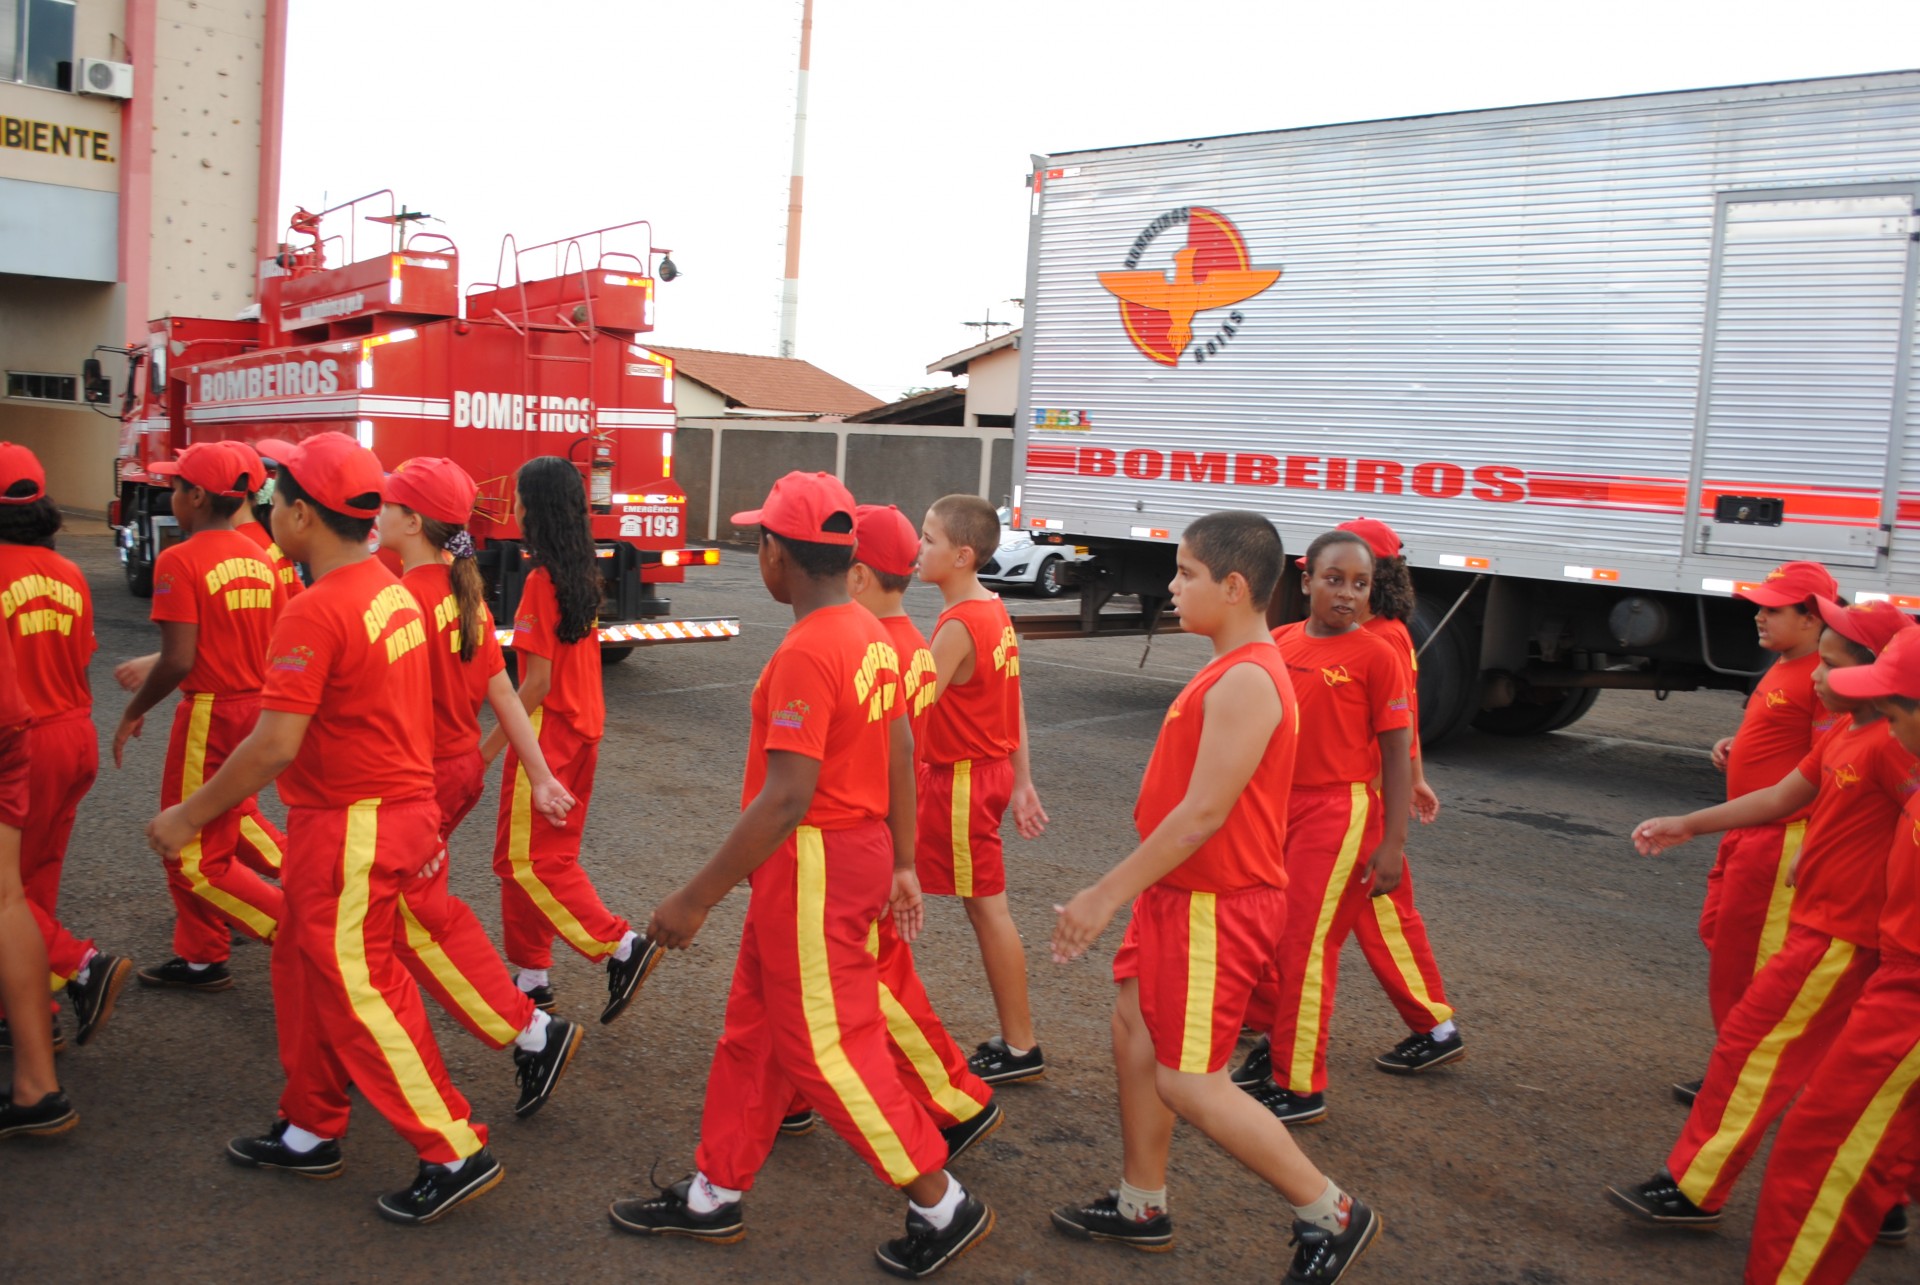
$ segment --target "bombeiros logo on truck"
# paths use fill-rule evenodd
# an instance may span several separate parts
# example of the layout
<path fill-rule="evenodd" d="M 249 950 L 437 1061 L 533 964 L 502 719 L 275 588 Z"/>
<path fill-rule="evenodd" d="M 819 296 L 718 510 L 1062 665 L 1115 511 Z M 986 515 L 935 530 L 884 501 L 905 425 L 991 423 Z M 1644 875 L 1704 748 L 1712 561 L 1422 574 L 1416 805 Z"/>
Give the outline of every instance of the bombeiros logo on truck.
<path fill-rule="evenodd" d="M 339 364 L 334 358 L 278 362 L 202 374 L 199 378 L 198 401 L 203 404 L 285 397 L 330 395 L 339 391 Z"/>
<path fill-rule="evenodd" d="M 1170 210 L 1151 221 L 1134 240 L 1125 259 L 1125 271 L 1098 272 L 1099 283 L 1118 299 L 1121 322 L 1135 347 L 1151 361 L 1175 367 L 1184 354 L 1196 365 L 1219 355 L 1245 322 L 1245 313 L 1233 309 L 1208 337 L 1195 340 L 1194 327 L 1198 314 L 1239 304 L 1269 289 L 1282 276 L 1282 267 L 1252 265 L 1244 238 L 1232 221 L 1218 211 L 1193 205 Z M 1186 247 L 1173 252 L 1172 273 L 1137 268 L 1143 256 L 1162 233 L 1182 225 L 1186 228 Z"/>
<path fill-rule="evenodd" d="M 453 394 L 453 427 L 460 428 L 582 433 L 593 431 L 595 425 L 594 404 L 590 399 L 461 389 Z"/>

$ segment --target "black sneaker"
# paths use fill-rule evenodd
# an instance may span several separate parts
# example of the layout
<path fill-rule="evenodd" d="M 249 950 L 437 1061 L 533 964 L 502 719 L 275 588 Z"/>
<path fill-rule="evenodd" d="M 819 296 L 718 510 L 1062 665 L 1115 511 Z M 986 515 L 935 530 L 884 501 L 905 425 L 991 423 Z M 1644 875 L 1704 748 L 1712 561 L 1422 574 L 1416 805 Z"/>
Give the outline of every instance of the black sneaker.
<path fill-rule="evenodd" d="M 906 1220 L 906 1236 L 885 1242 L 875 1250 L 880 1267 L 893 1275 L 910 1279 L 926 1278 L 962 1256 L 991 1233 L 995 1220 L 992 1210 L 968 1192 L 946 1229 L 938 1232 L 920 1215 L 910 1208 Z"/>
<path fill-rule="evenodd" d="M 1340 1280 L 1378 1237 L 1384 1225 L 1384 1219 L 1360 1200 L 1350 1199 L 1347 1227 L 1339 1232 L 1331 1232 L 1317 1225 L 1295 1220 L 1290 1242 L 1295 1248 L 1293 1260 L 1284 1282 L 1302 1285 L 1329 1285 Z"/>
<path fill-rule="evenodd" d="M 62 1090 L 56 1090 L 47 1094 L 32 1106 L 17 1105 L 9 1098 L 0 1098 L 0 1139 L 17 1135 L 32 1136 L 50 1136 L 63 1133 L 77 1126 L 79 1116 Z"/>
<path fill-rule="evenodd" d="M 1904 1202 L 1893 1207 L 1885 1217 L 1875 1241 L 1880 1245 L 1897 1246 L 1905 1244 L 1909 1238 L 1910 1230 L 1909 1205 Z"/>
<path fill-rule="evenodd" d="M 802 1136 L 812 1132 L 819 1123 L 819 1115 L 809 1108 L 784 1117 L 781 1121 L 778 1132 L 785 1136 Z"/>
<path fill-rule="evenodd" d="M 1290 1126 L 1306 1125 L 1323 1121 L 1328 1115 L 1323 1093 L 1296 1094 L 1269 1080 L 1266 1084 L 1251 1090 L 1257 1101 L 1281 1122 Z"/>
<path fill-rule="evenodd" d="M 50 1015 L 51 1025 L 52 1051 L 56 1054 L 64 1052 L 67 1046 L 67 1039 L 58 1011 Z M 0 1052 L 11 1053 L 13 1046 L 10 1028 L 5 1019 L 0 1019 Z"/>
<path fill-rule="evenodd" d="M 609 998 L 600 1018 L 601 1024 L 609 1024 L 622 1014 L 662 957 L 662 948 L 643 937 L 636 937 L 626 961 L 609 956 L 606 964 Z"/>
<path fill-rule="evenodd" d="M 1703 1079 L 1697 1079 L 1692 1081 L 1675 1083 L 1670 1088 L 1676 1101 L 1685 1106 L 1691 1107 L 1695 1101 L 1704 1083 Z"/>
<path fill-rule="evenodd" d="M 732 1244 L 745 1237 L 741 1200 L 730 1202 L 707 1214 L 695 1214 L 688 1202 L 692 1180 L 691 1176 L 666 1187 L 660 1187 L 654 1198 L 615 1201 L 609 1207 L 609 1218 L 617 1228 L 636 1234 L 681 1236 L 716 1244 Z"/>
<path fill-rule="evenodd" d="M 553 1018 L 548 1021 L 545 1046 L 539 1053 L 530 1053 L 516 1046 L 513 1056 L 521 1092 L 514 1112 L 519 1119 L 528 1119 L 540 1110 L 563 1075 L 585 1035 L 580 1024 L 563 1019 Z"/>
<path fill-rule="evenodd" d="M 985 1108 L 970 1119 L 941 1129 L 941 1133 L 947 1144 L 949 1163 L 997 1129 L 1005 1118 L 997 1101 L 990 1099 Z"/>
<path fill-rule="evenodd" d="M 1125 1244 L 1146 1252 L 1167 1252 L 1172 1246 L 1173 1234 L 1170 1214 L 1162 1209 L 1143 1220 L 1135 1220 L 1122 1215 L 1117 1208 L 1118 1192 L 1110 1190 L 1102 1197 L 1082 1206 L 1064 1206 L 1054 1209 L 1050 1215 L 1053 1226 L 1064 1235 L 1081 1240 L 1099 1240 Z"/>
<path fill-rule="evenodd" d="M 87 968 L 88 982 L 70 981 L 64 991 L 76 1017 L 75 1044 L 85 1045 L 112 1014 L 118 998 L 132 971 L 132 961 L 122 957 L 96 952 Z"/>
<path fill-rule="evenodd" d="M 969 1069 L 985 1083 L 992 1086 L 1027 1082 L 1042 1078 L 1047 1071 L 1042 1051 L 1037 1045 L 1018 1057 L 1011 1054 L 1003 1037 L 996 1036 L 977 1046 L 975 1053 L 968 1058 Z"/>
<path fill-rule="evenodd" d="M 1609 1200 L 1624 1211 L 1656 1224 L 1710 1229 L 1720 1223 L 1722 1212 L 1703 1210 L 1679 1190 L 1673 1178 L 1663 1169 L 1652 1178 L 1640 1184 L 1623 1187 L 1608 1186 L 1607 1193 Z"/>
<path fill-rule="evenodd" d="M 414 1183 L 407 1189 L 382 1195 L 376 1202 L 378 1214 L 389 1221 L 410 1225 L 424 1225 L 434 1222 L 462 1204 L 497 1186 L 504 1177 L 504 1167 L 484 1148 L 468 1157 L 458 1172 L 443 1165 L 421 1161 Z"/>
<path fill-rule="evenodd" d="M 536 1008 L 550 1014 L 555 1011 L 557 1002 L 554 988 L 550 985 L 541 985 L 524 992 L 533 1003 Z"/>
<path fill-rule="evenodd" d="M 1402 1075 L 1418 1074 L 1455 1061 L 1464 1060 L 1466 1053 L 1463 1040 L 1457 1028 L 1446 1040 L 1437 1040 L 1429 1033 L 1417 1033 L 1403 1040 L 1392 1049 L 1376 1057 L 1375 1066 L 1383 1072 Z"/>
<path fill-rule="evenodd" d="M 231 1163 L 243 1167 L 278 1169 L 315 1179 L 330 1179 L 338 1176 L 344 1167 L 339 1140 L 328 1140 L 305 1152 L 294 1151 L 284 1143 L 283 1136 L 290 1125 L 286 1119 L 277 1119 L 267 1135 L 231 1139 L 227 1146 L 227 1157 Z"/>
<path fill-rule="evenodd" d="M 233 986 L 233 978 L 225 963 L 214 963 L 201 970 L 195 970 L 183 959 L 175 957 L 163 964 L 139 969 L 136 976 L 142 987 L 181 989 L 207 992 L 222 991 Z"/>
<path fill-rule="evenodd" d="M 1239 1067 L 1230 1073 L 1230 1081 L 1249 1092 L 1255 1092 L 1272 1079 L 1271 1037 L 1263 1034 L 1253 1045 Z"/>

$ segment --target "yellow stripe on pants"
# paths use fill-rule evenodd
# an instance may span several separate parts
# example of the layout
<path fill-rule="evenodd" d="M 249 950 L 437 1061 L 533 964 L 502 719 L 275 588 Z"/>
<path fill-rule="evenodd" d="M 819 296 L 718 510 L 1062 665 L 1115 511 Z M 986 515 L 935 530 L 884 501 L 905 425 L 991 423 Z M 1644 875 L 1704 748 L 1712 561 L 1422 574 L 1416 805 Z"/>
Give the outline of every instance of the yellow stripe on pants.
<path fill-rule="evenodd" d="M 531 838 L 533 823 L 530 780 L 524 764 L 516 760 L 512 789 L 509 837 L 509 860 L 515 882 L 568 944 L 588 958 L 595 959 L 610 955 L 619 948 L 621 941 L 603 942 L 593 937 L 538 876 L 531 859 Z M 534 710 L 529 719 L 537 738 L 542 727 L 544 707 Z"/>
<path fill-rule="evenodd" d="M 1803 843 L 1807 822 L 1803 820 L 1790 823 L 1784 827 L 1781 852 L 1767 911 L 1752 970 L 1756 975 L 1781 948 L 1788 932 L 1790 911 L 1795 889 L 1788 884 L 1788 877 Z"/>
<path fill-rule="evenodd" d="M 906 1055 L 934 1103 L 957 1121 L 964 1122 L 979 1114 L 985 1107 L 953 1084 L 940 1057 L 928 1041 L 920 1027 L 883 979 L 878 986 L 879 1004 L 892 1042 Z M 876 923 L 869 930 L 867 952 L 877 960 L 879 952 L 879 931 Z"/>
<path fill-rule="evenodd" d="M 201 835 L 197 834 L 180 852 L 181 871 L 194 895 L 249 929 L 261 940 L 271 940 L 277 927 L 276 921 L 268 914 L 212 885 L 202 872 L 203 850 Z M 193 693 L 191 698 L 188 732 L 183 754 L 180 798 L 183 802 L 203 787 L 210 725 L 214 701 L 213 693 Z"/>
<path fill-rule="evenodd" d="M 950 832 L 953 861 L 955 894 L 962 897 L 973 896 L 973 867 L 970 842 L 971 830 L 971 760 L 959 760 L 952 765 Z"/>
<path fill-rule="evenodd" d="M 842 1041 L 825 932 L 826 866 L 823 837 L 819 828 L 803 825 L 796 830 L 796 937 L 802 1006 L 817 1067 L 896 1186 L 903 1186 L 921 1175 L 870 1090 L 847 1056 Z"/>
<path fill-rule="evenodd" d="M 403 895 L 399 904 L 408 946 L 445 990 L 456 1007 L 495 1042 L 503 1046 L 513 1041 L 520 1031 L 486 1001 L 411 910 Z"/>
<path fill-rule="evenodd" d="M 278 845 L 263 827 L 250 815 L 243 815 L 240 824 L 240 833 L 274 870 L 282 869 L 284 856 Z"/>
<path fill-rule="evenodd" d="M 366 919 L 371 900 L 371 876 L 377 854 L 379 798 L 359 801 L 348 806 L 341 890 L 336 911 L 333 952 L 351 1011 L 373 1040 L 414 1116 L 424 1127 L 438 1133 L 461 1159 L 478 1152 L 483 1145 L 465 1119 L 455 1119 L 438 1089 L 414 1041 L 371 978 L 366 951 Z"/>
<path fill-rule="evenodd" d="M 1324 978 L 1328 936 L 1339 905 L 1358 860 L 1371 802 L 1367 782 L 1351 783 L 1348 826 L 1325 889 L 1313 931 L 1309 956 L 1299 984 L 1300 993 L 1287 1086 L 1296 1092 L 1310 1092 L 1325 995 Z"/>
<path fill-rule="evenodd" d="M 1210 1071 L 1218 955 L 1216 893 L 1194 891 L 1189 893 L 1188 921 L 1187 977 L 1182 1042 L 1179 1069 L 1183 1073 L 1206 1074 Z"/>
<path fill-rule="evenodd" d="M 1437 1026 L 1453 1018 L 1454 1011 L 1451 1006 L 1434 1000 L 1406 938 L 1398 907 L 1390 896 L 1370 897 L 1371 907 L 1382 939 L 1409 994 L 1428 1011 L 1432 1018 L 1432 1025 Z"/>

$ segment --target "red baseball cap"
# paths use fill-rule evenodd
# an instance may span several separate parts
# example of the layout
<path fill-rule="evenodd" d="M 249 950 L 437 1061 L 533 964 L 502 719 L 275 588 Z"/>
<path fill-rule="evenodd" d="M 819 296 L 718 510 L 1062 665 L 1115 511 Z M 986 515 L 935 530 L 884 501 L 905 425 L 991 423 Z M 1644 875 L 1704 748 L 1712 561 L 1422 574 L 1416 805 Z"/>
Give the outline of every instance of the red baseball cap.
<path fill-rule="evenodd" d="M 264 440 L 258 444 L 262 454 L 275 460 L 292 474 L 301 488 L 320 505 L 351 517 L 377 518 L 384 499 L 386 475 L 374 453 L 343 433 L 327 430 L 294 443 L 281 440 Z"/>
<path fill-rule="evenodd" d="M 251 492 L 257 492 L 265 487 L 269 474 L 259 453 L 250 443 L 236 439 L 228 439 L 226 443 L 237 455 L 246 466 L 249 474 L 247 489 Z"/>
<path fill-rule="evenodd" d="M 1781 607 L 1803 603 L 1810 597 L 1832 600 L 1838 597 L 1839 591 L 1837 582 L 1822 564 L 1812 561 L 1794 561 L 1781 564 L 1768 573 L 1763 583 L 1735 595 L 1764 607 Z"/>
<path fill-rule="evenodd" d="M 897 507 L 864 504 L 856 506 L 854 529 L 856 540 L 855 560 L 883 574 L 902 576 L 914 574 L 919 554 L 920 536 L 912 522 Z"/>
<path fill-rule="evenodd" d="M 732 521 L 735 526 L 759 526 L 788 539 L 821 544 L 853 546 L 856 539 L 853 526 L 856 503 L 844 484 L 830 474 L 793 471 L 776 480 L 761 508 L 733 514 Z M 828 530 L 826 524 L 837 515 L 845 518 L 846 530 Z"/>
<path fill-rule="evenodd" d="M 18 505 L 32 503 L 44 498 L 46 491 L 45 470 L 31 449 L 9 442 L 0 442 L 0 504 Z M 5 494 L 22 481 L 31 481 L 34 485 L 32 494 L 17 496 Z"/>
<path fill-rule="evenodd" d="M 1920 631 L 1899 630 L 1872 664 L 1829 670 L 1827 684 L 1839 695 L 1852 699 L 1869 699 L 1887 696 L 1897 696 L 1920 700 Z"/>
<path fill-rule="evenodd" d="M 1375 558 L 1392 558 L 1400 555 L 1402 543 L 1397 534 L 1383 521 L 1362 516 L 1338 525 L 1337 530 L 1349 532 L 1360 536 L 1366 543 Z"/>
<path fill-rule="evenodd" d="M 404 462 L 386 478 L 386 501 L 403 506 L 428 519 L 463 527 L 472 515 L 477 494 L 477 484 L 460 465 L 444 457 L 415 457 Z"/>
<path fill-rule="evenodd" d="M 173 459 L 151 463 L 148 470 L 152 475 L 167 477 L 176 476 L 211 493 L 226 497 L 241 497 L 248 493 L 249 465 L 231 443 L 222 440 L 190 444 Z"/>
<path fill-rule="evenodd" d="M 1897 634 L 1915 627 L 1915 621 L 1887 600 L 1877 600 L 1846 607 L 1828 597 L 1820 596 L 1815 599 L 1821 616 L 1826 625 L 1845 638 L 1878 654 L 1882 652 Z"/>

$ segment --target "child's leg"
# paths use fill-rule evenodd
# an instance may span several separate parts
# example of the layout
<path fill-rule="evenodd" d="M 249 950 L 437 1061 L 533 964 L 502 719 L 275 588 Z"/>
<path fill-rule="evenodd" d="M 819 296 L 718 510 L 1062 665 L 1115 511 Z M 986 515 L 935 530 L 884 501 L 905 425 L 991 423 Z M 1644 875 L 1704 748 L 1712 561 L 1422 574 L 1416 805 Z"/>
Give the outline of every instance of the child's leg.
<path fill-rule="evenodd" d="M 236 856 L 247 868 L 264 877 L 277 878 L 284 859 L 285 835 L 260 809 L 256 798 L 250 797 L 240 805 L 240 829 Z"/>
<path fill-rule="evenodd" d="M 970 1070 L 966 1057 L 942 1024 L 915 969 L 911 951 L 893 928 L 890 915 L 881 915 L 868 942 L 879 974 L 879 1000 L 894 1058 L 903 1085 L 932 1115 L 942 1129 L 974 1118 L 989 1105 L 993 1092 Z M 789 1114 L 804 1108 L 804 1103 L 791 1107 Z"/>
<path fill-rule="evenodd" d="M 1140 1011 L 1138 979 L 1129 977 L 1120 983 L 1112 1018 L 1112 1040 L 1121 1117 L 1123 1155 L 1122 1176 L 1127 1184 L 1148 1191 L 1164 1190 L 1175 1115 L 1156 1088 L 1156 1062 L 1152 1038 Z M 1265 1116 L 1265 1110 L 1248 1097 L 1248 1103 Z"/>
<path fill-rule="evenodd" d="M 229 922 L 260 941 L 271 939 L 284 912 L 283 893 L 234 860 L 241 816 L 237 809 L 217 818 L 175 857 L 164 862 L 176 910 L 174 953 L 186 961 L 202 964 L 224 963 L 230 954 Z M 235 711 L 205 692 L 187 696 L 177 705 L 161 787 L 161 806 L 169 807 L 191 796 L 217 769 L 253 722 L 253 713 L 244 706 Z"/>
<path fill-rule="evenodd" d="M 1390 895 L 1372 898 L 1358 913 L 1354 931 L 1372 970 L 1407 1027 L 1417 1033 L 1427 1033 L 1453 1018 L 1455 1012 L 1446 1000 L 1444 981 L 1432 951 L 1423 919 L 1415 903 L 1411 864 L 1399 884 Z"/>
<path fill-rule="evenodd" d="M 1225 1069 L 1205 1074 L 1186 1073 L 1158 1064 L 1154 1069 L 1158 1100 L 1165 1104 L 1169 1136 L 1174 1115 L 1189 1122 L 1276 1190 L 1296 1209 L 1319 1199 L 1327 1187 L 1328 1180 L 1302 1152 L 1287 1129 L 1258 1100 L 1231 1084 Z"/>
<path fill-rule="evenodd" d="M 1029 1051 L 1037 1044 L 1028 998 L 1026 961 L 1023 943 L 1012 920 L 1004 891 L 991 896 L 963 898 L 963 903 L 976 936 L 998 1016 L 1002 1037 L 1010 1047 Z"/>
<path fill-rule="evenodd" d="M 57 920 L 59 892 L 67 849 L 80 803 L 98 776 L 98 740 L 95 726 L 83 710 L 28 729 L 30 809 L 22 836 L 21 877 L 24 890 L 30 900 Z"/>
<path fill-rule="evenodd" d="M 1357 783 L 1347 790 L 1295 791 L 1286 843 L 1288 928 L 1278 951 L 1278 1002 L 1271 1028 L 1273 1077 L 1280 1086 L 1300 1095 L 1322 1093 L 1326 1086 L 1325 1049 L 1337 984 L 1340 949 L 1367 900 L 1367 889 L 1355 879 L 1382 832 L 1377 800 L 1365 784 Z"/>
<path fill-rule="evenodd" d="M 497 1050 L 505 1047 L 534 1020 L 535 1005 L 516 985 L 471 908 L 448 892 L 446 861 L 432 877 L 403 883 L 399 905 L 402 934 L 396 946 L 402 964 L 442 1008 L 481 1042 Z"/>
<path fill-rule="evenodd" d="M 1775 825 L 1732 830 L 1723 839 L 1716 857 L 1717 893 L 1710 893 L 1713 902 L 1709 959 L 1709 999 L 1716 1030 L 1744 995 L 1756 974 L 1784 943 L 1793 891 L 1784 881 L 1805 833 L 1804 821 L 1785 826 Z M 1703 910 L 1703 941 L 1708 937 L 1707 912 Z"/>
<path fill-rule="evenodd" d="M 511 749 L 506 760 L 493 866 L 508 890 L 502 897 L 508 960 L 519 968 L 545 969 L 551 965 L 551 942 L 556 935 L 588 960 L 601 961 L 619 949 L 630 927 L 627 921 L 607 909 L 578 860 L 597 758 L 597 743 L 584 741 L 535 713 L 541 747 L 552 771 L 578 802 L 558 828 L 533 811 L 530 779 Z"/>

